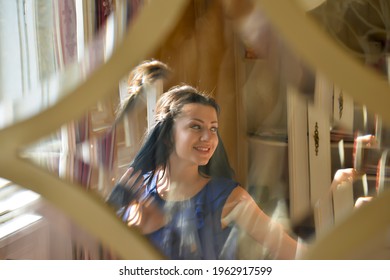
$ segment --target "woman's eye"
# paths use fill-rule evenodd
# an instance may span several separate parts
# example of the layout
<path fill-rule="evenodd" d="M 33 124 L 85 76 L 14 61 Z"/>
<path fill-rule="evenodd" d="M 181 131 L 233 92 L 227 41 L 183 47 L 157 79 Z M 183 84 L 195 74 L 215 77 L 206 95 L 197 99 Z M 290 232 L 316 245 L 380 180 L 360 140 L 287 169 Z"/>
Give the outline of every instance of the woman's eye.
<path fill-rule="evenodd" d="M 200 125 L 192 125 L 191 128 L 198 130 L 201 128 Z"/>
<path fill-rule="evenodd" d="M 210 129 L 211 131 L 216 133 L 218 131 L 218 127 L 213 127 Z"/>

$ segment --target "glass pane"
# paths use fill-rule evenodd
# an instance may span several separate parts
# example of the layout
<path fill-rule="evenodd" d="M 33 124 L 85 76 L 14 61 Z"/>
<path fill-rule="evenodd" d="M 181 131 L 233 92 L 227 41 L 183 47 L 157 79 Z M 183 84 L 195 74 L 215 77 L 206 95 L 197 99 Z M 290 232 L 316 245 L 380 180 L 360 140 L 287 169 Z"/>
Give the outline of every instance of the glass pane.
<path fill-rule="evenodd" d="M 266 9 L 256 5 L 257 1 L 218 1 L 196 0 L 191 3 L 169 37 L 149 56 L 169 65 L 170 76 L 157 86 L 149 81 L 149 76 L 142 77 L 136 103 L 125 110 L 125 114 L 118 120 L 118 108 L 129 96 L 132 84 L 127 84 L 128 77 L 123 78 L 112 96 L 86 109 L 83 115 L 65 124 L 55 132 L 22 150 L 20 156 L 60 178 L 107 199 L 116 188 L 140 149 L 154 113 L 154 94 L 168 91 L 173 86 L 185 83 L 213 96 L 221 108 L 219 115 L 218 141 L 222 141 L 234 173 L 234 179 L 250 196 L 257 208 L 269 218 L 269 223 L 260 218 L 248 221 L 247 212 L 223 228 L 220 211 L 211 218 L 221 235 L 215 243 L 218 250 L 212 258 L 256 259 L 282 258 L 287 249 L 290 258 L 301 258 L 308 248 L 352 216 L 356 209 L 381 196 L 388 187 L 388 151 L 390 144 L 388 124 L 375 109 L 355 100 L 354 95 L 332 80 L 327 72 L 305 61 L 306 56 L 298 53 Z M 107 62 L 142 8 L 144 1 L 20 1 L 5 3 L 0 22 L 0 127 L 4 129 L 19 121 L 30 118 L 59 101 L 90 78 L 92 73 Z M 101 259 L 118 257 L 99 241 L 77 228 L 65 215 L 61 213 L 39 196 L 9 182 L 0 183 L 0 207 L 2 226 L 0 230 L 0 258 L 40 258 Z M 301 0 L 302 17 L 309 16 L 338 46 L 370 71 L 386 81 L 388 76 L 387 35 L 389 7 L 382 1 L 307 1 Z M 176 258 L 206 258 L 202 251 L 210 253 L 203 234 L 211 238 L 203 222 L 210 222 L 202 207 L 192 201 L 200 192 L 183 201 L 165 201 L 159 193 L 153 197 L 141 187 L 129 191 L 133 197 L 118 209 L 118 215 L 128 227 L 139 227 L 143 218 L 151 221 L 145 237 L 158 236 L 154 240 L 166 256 Z M 378 233 L 379 241 L 366 240 L 367 247 L 353 249 L 346 258 L 388 258 L 386 233 Z M 21 228 L 44 249 L 29 248 L 29 255 L 18 256 L 19 245 L 26 248 L 28 243 L 16 234 Z M 295 247 L 293 257 L 285 243 L 287 234 Z M 153 215 L 139 209 L 152 204 Z M 52 242 L 62 243 L 61 249 L 53 250 Z M 159 142 L 168 142 L 173 135 L 165 135 Z M 367 92 L 367 97 L 375 99 L 375 92 Z M 230 185 L 221 183 L 221 189 L 229 189 Z M 54 242 L 53 235 L 60 232 L 61 236 Z M 171 191 L 169 195 L 180 196 L 179 192 Z M 42 236 L 49 236 L 51 241 L 43 241 Z M 26 202 L 22 206 L 21 196 L 26 196 Z M 193 220 L 184 215 L 191 211 Z M 11 24 L 18 32 L 11 32 Z M 334 67 L 342 67 L 337 60 Z"/>

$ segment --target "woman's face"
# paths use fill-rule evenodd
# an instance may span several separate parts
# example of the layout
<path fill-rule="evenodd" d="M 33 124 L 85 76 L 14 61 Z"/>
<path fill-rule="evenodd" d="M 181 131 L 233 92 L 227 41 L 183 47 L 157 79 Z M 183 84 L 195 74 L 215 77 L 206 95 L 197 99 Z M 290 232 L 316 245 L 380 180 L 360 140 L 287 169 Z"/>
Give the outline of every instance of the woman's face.
<path fill-rule="evenodd" d="M 194 103 L 183 105 L 181 114 L 176 117 L 173 128 L 173 133 L 174 149 L 171 156 L 174 160 L 185 161 L 198 166 L 207 164 L 214 152 L 218 144 L 218 135 L 217 137 L 218 124 L 217 111 L 211 106 Z"/>

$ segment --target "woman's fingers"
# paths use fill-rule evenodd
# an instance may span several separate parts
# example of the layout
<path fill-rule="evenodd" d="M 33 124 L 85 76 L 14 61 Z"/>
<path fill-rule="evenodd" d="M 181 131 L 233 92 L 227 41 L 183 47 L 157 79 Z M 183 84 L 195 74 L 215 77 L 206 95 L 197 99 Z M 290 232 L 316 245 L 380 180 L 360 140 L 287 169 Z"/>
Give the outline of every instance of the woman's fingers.
<path fill-rule="evenodd" d="M 365 205 L 371 201 L 372 201 L 373 197 L 360 197 L 356 200 L 355 204 L 355 208 L 361 207 L 361 206 Z"/>
<path fill-rule="evenodd" d="M 347 168 L 345 169 L 341 169 L 337 170 L 332 181 L 331 188 L 332 189 L 336 189 L 337 187 L 345 182 L 352 183 L 358 179 L 364 174 L 357 172 L 357 170 L 353 168 Z"/>
<path fill-rule="evenodd" d="M 119 184 L 129 189 L 133 189 L 134 188 L 137 190 L 141 185 L 143 181 L 143 177 L 140 175 L 142 174 L 141 170 L 138 171 L 134 173 L 134 168 L 132 167 L 130 167 L 119 180 Z"/>
<path fill-rule="evenodd" d="M 360 175 L 354 168 L 349 168 L 345 169 L 339 169 L 336 173 L 334 177 L 334 181 L 335 180 L 339 183 L 346 181 L 352 182 L 356 180 Z"/>
<path fill-rule="evenodd" d="M 130 179 L 132 174 L 134 170 L 134 168 L 130 167 L 130 168 L 126 170 L 126 171 L 122 176 L 118 182 L 118 183 L 122 185 L 126 185 L 127 181 Z"/>

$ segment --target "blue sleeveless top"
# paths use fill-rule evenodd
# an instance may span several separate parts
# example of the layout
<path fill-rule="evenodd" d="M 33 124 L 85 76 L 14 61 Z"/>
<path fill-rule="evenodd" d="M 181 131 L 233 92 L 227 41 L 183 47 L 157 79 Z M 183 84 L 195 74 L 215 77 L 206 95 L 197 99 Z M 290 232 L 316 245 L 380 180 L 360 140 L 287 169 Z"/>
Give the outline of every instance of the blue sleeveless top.
<path fill-rule="evenodd" d="M 208 182 L 204 188 L 193 197 L 184 201 L 164 201 L 158 194 L 156 188 L 156 180 L 155 177 L 145 190 L 145 196 L 152 196 L 168 219 L 168 223 L 161 228 L 147 235 L 153 244 L 159 248 L 166 257 L 170 259 L 236 259 L 237 240 L 238 230 L 233 226 L 228 226 L 223 229 L 221 227 L 221 217 L 222 209 L 228 197 L 231 193 L 239 184 L 231 179 L 219 178 L 213 178 Z"/>

